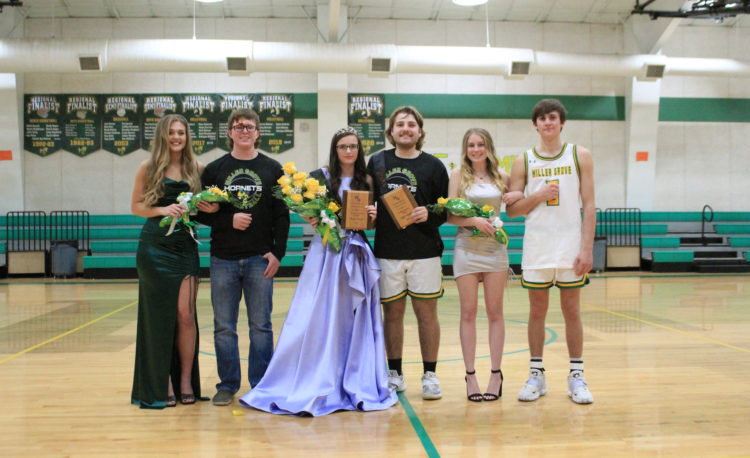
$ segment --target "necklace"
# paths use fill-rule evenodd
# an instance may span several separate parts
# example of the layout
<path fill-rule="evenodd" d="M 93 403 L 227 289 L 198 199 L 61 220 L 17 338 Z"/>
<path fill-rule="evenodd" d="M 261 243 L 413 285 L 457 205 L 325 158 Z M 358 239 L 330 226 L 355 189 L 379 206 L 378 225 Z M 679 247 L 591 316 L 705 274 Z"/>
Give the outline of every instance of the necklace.
<path fill-rule="evenodd" d="M 476 178 L 477 180 L 482 181 L 483 181 L 488 178 L 488 175 L 480 176 L 477 175 Z"/>

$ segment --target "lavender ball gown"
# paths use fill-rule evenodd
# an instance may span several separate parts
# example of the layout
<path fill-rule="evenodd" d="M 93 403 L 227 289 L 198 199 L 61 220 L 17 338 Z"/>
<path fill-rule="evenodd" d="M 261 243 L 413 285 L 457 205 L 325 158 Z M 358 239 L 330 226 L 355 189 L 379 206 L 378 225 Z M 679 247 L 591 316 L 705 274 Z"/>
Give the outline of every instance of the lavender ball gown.
<path fill-rule="evenodd" d="M 343 241 L 341 251 L 337 253 L 331 248 L 322 244 L 320 236 L 316 234 L 310 246 L 303 269 L 272 359 L 264 377 L 252 390 L 239 400 L 244 405 L 272 413 L 320 416 L 340 410 L 354 410 L 365 411 L 386 409 L 397 403 L 397 395 L 388 388 L 386 363 L 378 284 L 380 270 L 371 249 L 361 235 L 350 232 Z M 341 192 L 349 188 L 351 179 L 342 177 Z"/>

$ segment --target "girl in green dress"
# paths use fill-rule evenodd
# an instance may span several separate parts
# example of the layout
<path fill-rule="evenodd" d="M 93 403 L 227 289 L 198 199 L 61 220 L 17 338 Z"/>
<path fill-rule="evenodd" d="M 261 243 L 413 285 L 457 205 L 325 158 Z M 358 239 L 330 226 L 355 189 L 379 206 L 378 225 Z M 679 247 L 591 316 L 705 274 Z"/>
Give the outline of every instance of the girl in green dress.
<path fill-rule="evenodd" d="M 158 226 L 163 216 L 179 217 L 187 207 L 176 202 L 180 192 L 199 192 L 203 165 L 196 160 L 192 148 L 190 130 L 184 117 L 175 114 L 163 117 L 156 126 L 151 157 L 141 163 L 136 173 L 131 205 L 132 214 L 148 218 L 140 235 L 136 264 L 139 280 L 139 299 L 135 366 L 131 402 L 143 408 L 175 407 L 178 397 L 183 404 L 194 404 L 200 397 L 200 385 L 197 355 L 199 340 L 195 304 L 199 273 L 199 259 L 197 245 L 187 228 L 178 223 L 171 235 L 166 235 L 168 228 Z M 215 212 L 219 205 L 201 202 L 198 206 L 201 211 Z"/>

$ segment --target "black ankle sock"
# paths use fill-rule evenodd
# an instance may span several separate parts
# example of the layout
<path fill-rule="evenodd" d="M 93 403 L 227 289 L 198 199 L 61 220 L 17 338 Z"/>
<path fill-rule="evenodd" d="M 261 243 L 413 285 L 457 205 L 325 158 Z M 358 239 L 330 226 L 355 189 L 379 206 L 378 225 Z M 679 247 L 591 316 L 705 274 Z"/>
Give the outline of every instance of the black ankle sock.
<path fill-rule="evenodd" d="M 395 370 L 398 374 L 399 375 L 403 375 L 402 370 L 402 358 L 398 358 L 400 359 L 388 359 L 388 366 L 390 370 Z"/>
<path fill-rule="evenodd" d="M 423 368 L 424 372 L 431 372 L 435 373 L 436 372 L 436 368 L 437 362 L 431 362 L 423 361 Z"/>

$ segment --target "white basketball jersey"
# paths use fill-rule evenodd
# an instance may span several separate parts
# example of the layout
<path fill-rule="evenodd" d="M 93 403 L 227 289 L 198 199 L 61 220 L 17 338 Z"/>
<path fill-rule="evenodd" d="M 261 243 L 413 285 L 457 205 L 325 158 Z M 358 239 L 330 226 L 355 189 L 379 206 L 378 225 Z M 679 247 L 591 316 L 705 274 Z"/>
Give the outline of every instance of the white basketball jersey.
<path fill-rule="evenodd" d="M 529 212 L 525 220 L 525 230 L 523 248 L 522 269 L 537 269 L 554 268 L 561 269 L 572 268 L 576 257 L 580 251 L 582 222 L 581 211 L 579 170 L 576 145 L 565 143 L 558 155 L 549 158 L 540 156 L 534 148 L 525 152 L 526 174 L 526 182 L 525 195 L 530 195 L 538 191 L 547 183 L 557 182 L 559 186 L 558 198 L 538 205 Z"/>

